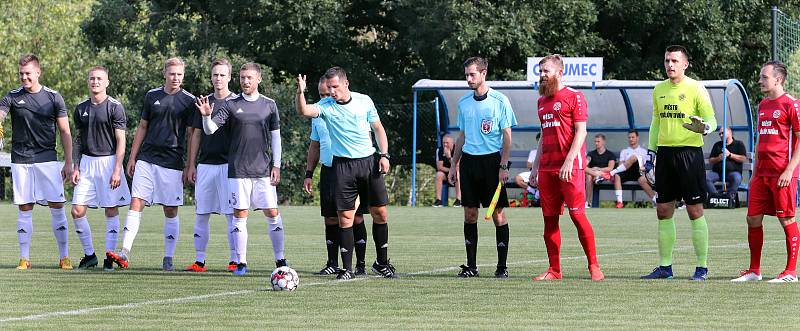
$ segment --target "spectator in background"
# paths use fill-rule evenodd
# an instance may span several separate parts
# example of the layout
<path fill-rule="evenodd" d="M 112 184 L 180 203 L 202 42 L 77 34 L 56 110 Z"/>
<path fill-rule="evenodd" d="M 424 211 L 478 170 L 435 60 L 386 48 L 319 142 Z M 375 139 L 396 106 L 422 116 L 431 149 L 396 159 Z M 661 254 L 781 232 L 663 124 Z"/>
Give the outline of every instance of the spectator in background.
<path fill-rule="evenodd" d="M 530 174 L 531 174 L 530 169 L 532 168 L 537 152 L 536 146 L 537 146 L 542 133 L 537 133 L 536 138 L 536 144 L 529 154 L 526 163 L 526 168 L 530 171 L 523 172 L 515 176 L 514 180 L 519 188 L 528 188 L 528 191 L 536 195 L 537 195 L 536 199 L 538 199 L 538 194 L 534 187 L 530 187 L 528 186 Z"/>
<path fill-rule="evenodd" d="M 600 178 L 608 180 L 613 178 L 612 182 L 614 182 L 616 202 L 615 208 L 624 208 L 622 196 L 622 188 L 621 183 L 629 181 L 637 181 L 643 190 L 653 202 L 654 207 L 656 204 L 656 194 L 652 187 L 648 182 L 645 176 L 645 162 L 649 160 L 648 151 L 639 145 L 639 134 L 637 130 L 630 129 L 627 136 L 629 147 L 621 151 L 618 166 L 608 173 L 604 173 Z"/>
<path fill-rule="evenodd" d="M 436 198 L 433 207 L 441 207 L 443 204 L 441 199 L 442 197 L 442 187 L 446 182 L 450 188 L 450 185 L 447 179 L 451 168 L 452 150 L 454 145 L 453 138 L 449 134 L 445 134 L 442 139 L 442 147 L 436 149 L 436 168 L 437 170 L 435 178 L 435 194 Z M 456 199 L 453 204 L 453 207 L 461 207 L 461 196 L 459 180 L 456 180 L 455 187 L 456 195 Z"/>
<path fill-rule="evenodd" d="M 734 139 L 731 128 L 724 128 L 719 131 L 720 138 L 722 139 L 724 131 L 724 136 L 726 147 L 722 149 L 722 141 L 715 143 L 712 148 L 708 161 L 712 166 L 712 170 L 707 172 L 706 177 L 706 184 L 708 193 L 713 194 L 718 193 L 714 183 L 721 180 L 722 176 L 722 161 L 724 156 L 726 158 L 725 167 L 726 171 L 725 175 L 727 186 L 725 193 L 729 195 L 735 194 L 742 180 L 742 176 L 743 164 L 746 160 L 746 150 L 744 142 Z"/>
<path fill-rule="evenodd" d="M 595 135 L 594 141 L 596 149 L 588 153 L 587 156 L 588 165 L 584 172 L 586 177 L 586 208 L 590 208 L 590 202 L 593 198 L 593 187 L 595 183 L 595 179 L 602 176 L 603 173 L 610 172 L 614 167 L 616 160 L 616 155 L 612 152 L 606 149 L 606 138 L 604 134 L 599 133 Z"/>

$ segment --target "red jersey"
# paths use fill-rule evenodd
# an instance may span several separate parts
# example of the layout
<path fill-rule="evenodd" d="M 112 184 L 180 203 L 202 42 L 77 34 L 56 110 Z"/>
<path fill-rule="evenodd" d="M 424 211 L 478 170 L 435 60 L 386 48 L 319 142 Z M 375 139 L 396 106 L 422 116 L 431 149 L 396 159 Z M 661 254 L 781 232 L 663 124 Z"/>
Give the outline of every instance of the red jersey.
<path fill-rule="evenodd" d="M 562 166 L 571 147 L 575 134 L 575 122 L 586 122 L 588 118 L 586 101 L 583 93 L 568 87 L 560 89 L 553 97 L 539 97 L 538 102 L 538 115 L 542 128 L 539 170 L 546 171 L 558 171 Z M 584 158 L 586 154 L 585 147 L 585 140 L 581 144 L 581 149 L 574 160 L 573 169 L 584 169 L 586 162 Z"/>
<path fill-rule="evenodd" d="M 756 168 L 756 176 L 780 176 L 788 165 L 792 152 L 798 146 L 794 134 L 800 131 L 800 101 L 786 93 L 774 100 L 767 98 L 763 99 L 759 105 L 758 112 L 757 132 L 758 138 Z M 797 177 L 800 166 L 794 170 L 793 177 Z"/>

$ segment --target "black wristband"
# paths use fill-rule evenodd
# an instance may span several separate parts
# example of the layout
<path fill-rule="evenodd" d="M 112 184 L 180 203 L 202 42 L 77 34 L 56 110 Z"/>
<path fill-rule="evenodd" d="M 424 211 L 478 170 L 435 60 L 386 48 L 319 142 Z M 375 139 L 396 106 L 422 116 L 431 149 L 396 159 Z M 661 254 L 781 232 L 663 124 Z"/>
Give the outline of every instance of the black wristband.
<path fill-rule="evenodd" d="M 305 174 L 305 178 L 309 179 L 313 178 L 313 171 L 311 170 L 306 170 Z"/>

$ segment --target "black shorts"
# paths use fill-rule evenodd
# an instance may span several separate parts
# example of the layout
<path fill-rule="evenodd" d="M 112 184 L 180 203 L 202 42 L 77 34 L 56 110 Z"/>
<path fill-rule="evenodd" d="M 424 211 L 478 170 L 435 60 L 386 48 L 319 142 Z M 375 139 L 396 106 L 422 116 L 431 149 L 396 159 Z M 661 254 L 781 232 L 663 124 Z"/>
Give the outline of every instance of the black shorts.
<path fill-rule="evenodd" d="M 319 184 L 320 194 L 320 208 L 322 217 L 338 217 L 336 203 L 336 197 L 334 188 L 335 184 L 335 177 L 333 167 L 329 167 L 322 165 L 321 167 Z M 356 211 L 356 215 L 361 215 L 369 213 L 367 204 L 362 203 Z"/>
<path fill-rule="evenodd" d="M 664 203 L 683 199 L 687 205 L 692 205 L 704 202 L 706 195 L 706 174 L 704 166 L 703 152 L 701 147 L 659 147 L 655 170 L 656 190 L 658 194 L 657 199 L 657 203 Z"/>
<path fill-rule="evenodd" d="M 476 208 L 489 206 L 499 181 L 498 175 L 501 157 L 499 152 L 485 155 L 472 155 L 464 153 L 459 164 L 459 169 L 462 201 L 462 206 Z M 509 206 L 506 190 L 503 185 L 496 208 L 503 208 Z"/>
<path fill-rule="evenodd" d="M 338 157 L 334 157 L 333 161 L 334 177 L 335 203 L 338 211 L 354 210 L 356 198 L 360 196 L 360 202 L 361 206 L 378 207 L 388 205 L 388 196 L 385 185 L 383 175 L 379 173 L 378 163 L 379 159 L 369 156 L 364 158 L 354 159 Z"/>
<path fill-rule="evenodd" d="M 642 176 L 640 172 L 640 168 L 637 160 L 631 167 L 627 169 L 623 172 L 618 174 L 621 178 L 621 182 L 634 181 L 638 181 L 638 178 Z"/>

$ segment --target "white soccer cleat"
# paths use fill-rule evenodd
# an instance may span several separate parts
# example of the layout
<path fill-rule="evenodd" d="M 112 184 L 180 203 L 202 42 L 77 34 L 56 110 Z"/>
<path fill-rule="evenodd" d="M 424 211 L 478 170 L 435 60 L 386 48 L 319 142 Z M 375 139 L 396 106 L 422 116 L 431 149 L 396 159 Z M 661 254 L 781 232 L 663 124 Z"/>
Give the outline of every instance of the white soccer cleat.
<path fill-rule="evenodd" d="M 749 270 L 746 270 L 742 272 L 740 277 L 730 280 L 733 282 L 741 282 L 758 281 L 762 280 L 762 276 L 761 275 Z"/>
<path fill-rule="evenodd" d="M 768 283 L 789 283 L 798 282 L 797 276 L 787 272 L 783 272 L 774 279 L 768 281 Z"/>

